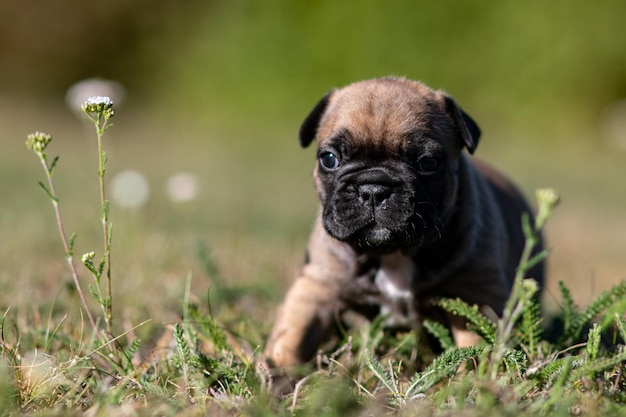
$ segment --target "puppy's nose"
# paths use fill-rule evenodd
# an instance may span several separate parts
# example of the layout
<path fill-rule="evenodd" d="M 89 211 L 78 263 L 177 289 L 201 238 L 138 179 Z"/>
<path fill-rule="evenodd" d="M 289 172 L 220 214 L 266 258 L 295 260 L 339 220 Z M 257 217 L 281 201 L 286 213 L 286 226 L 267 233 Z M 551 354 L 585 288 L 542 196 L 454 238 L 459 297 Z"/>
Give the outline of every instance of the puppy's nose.
<path fill-rule="evenodd" d="M 358 191 L 359 197 L 361 201 L 364 205 L 369 206 L 376 208 L 381 206 L 390 197 L 392 193 L 390 188 L 386 186 L 378 184 L 363 184 L 358 187 Z"/>

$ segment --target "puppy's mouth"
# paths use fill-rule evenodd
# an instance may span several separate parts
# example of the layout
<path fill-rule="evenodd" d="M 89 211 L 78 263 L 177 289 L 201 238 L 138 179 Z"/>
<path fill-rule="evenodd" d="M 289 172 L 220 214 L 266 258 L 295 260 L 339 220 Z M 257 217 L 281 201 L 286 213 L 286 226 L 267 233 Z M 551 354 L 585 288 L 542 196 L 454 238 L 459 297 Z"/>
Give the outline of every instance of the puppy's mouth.
<path fill-rule="evenodd" d="M 387 228 L 375 228 L 371 229 L 365 233 L 364 240 L 367 245 L 375 247 L 387 244 L 391 240 L 392 236 L 392 232 Z"/>
<path fill-rule="evenodd" d="M 375 226 L 373 227 L 368 227 L 361 230 L 356 234 L 356 244 L 359 249 L 367 251 L 371 251 L 385 253 L 395 251 L 399 246 L 394 236 L 394 232 L 388 228 Z"/>
<path fill-rule="evenodd" d="M 349 244 L 357 251 L 370 253 L 381 254 L 392 252 L 398 250 L 405 250 L 420 246 L 425 243 L 440 235 L 440 228 L 436 212 L 431 204 L 421 204 L 419 212 L 415 210 L 414 199 L 409 197 L 398 198 L 394 196 L 377 208 L 357 203 L 353 198 L 341 198 L 326 206 L 323 215 L 323 224 L 328 233 L 335 238 Z"/>
<path fill-rule="evenodd" d="M 416 228 L 412 222 L 406 220 L 402 221 L 399 219 L 400 215 L 374 213 L 366 214 L 362 212 L 358 214 L 354 213 L 350 216 L 340 216 L 334 215 L 324 216 L 324 225 L 330 235 L 353 246 L 358 252 L 387 253 L 413 245 L 416 240 L 421 240 L 416 234 Z"/>

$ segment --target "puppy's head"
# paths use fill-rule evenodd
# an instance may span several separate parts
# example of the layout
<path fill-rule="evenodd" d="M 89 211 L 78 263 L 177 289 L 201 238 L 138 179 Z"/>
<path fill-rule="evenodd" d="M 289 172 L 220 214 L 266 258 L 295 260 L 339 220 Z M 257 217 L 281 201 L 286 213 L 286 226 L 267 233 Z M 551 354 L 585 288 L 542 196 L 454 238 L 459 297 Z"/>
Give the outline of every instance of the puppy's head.
<path fill-rule="evenodd" d="M 464 147 L 473 153 L 481 133 L 475 122 L 460 109 L 452 98 L 439 91 L 435 91 L 418 82 L 394 78 L 383 78 L 359 82 L 328 93 L 315 107 L 304 122 L 300 130 L 300 144 L 306 148 L 315 138 L 318 146 L 318 157 L 314 172 L 316 185 L 322 206 L 323 223 L 326 230 L 333 237 L 349 244 L 359 252 L 382 253 L 398 250 L 409 250 L 439 238 L 454 206 L 458 181 L 457 177 L 459 156 Z"/>

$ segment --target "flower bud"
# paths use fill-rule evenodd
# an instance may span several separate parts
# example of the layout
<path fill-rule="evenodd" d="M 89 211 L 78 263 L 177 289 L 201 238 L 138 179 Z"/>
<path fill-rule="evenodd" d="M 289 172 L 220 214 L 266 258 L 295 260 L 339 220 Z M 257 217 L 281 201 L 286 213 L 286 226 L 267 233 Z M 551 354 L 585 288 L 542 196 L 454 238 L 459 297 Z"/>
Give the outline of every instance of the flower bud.
<path fill-rule="evenodd" d="M 27 135 L 26 147 L 38 153 L 42 153 L 48 145 L 52 139 L 52 136 L 46 133 L 37 131 L 37 132 Z"/>
<path fill-rule="evenodd" d="M 95 255 L 95 252 L 91 251 L 93 252 L 88 252 L 82 255 L 81 259 L 82 263 L 86 264 L 86 263 L 90 262 L 94 259 Z"/>
<path fill-rule="evenodd" d="M 553 189 L 549 188 L 539 189 L 536 192 L 536 196 L 538 204 L 538 211 L 535 224 L 537 229 L 541 229 L 545 224 L 547 220 L 550 216 L 555 207 L 559 204 L 560 198 L 557 192 Z"/>

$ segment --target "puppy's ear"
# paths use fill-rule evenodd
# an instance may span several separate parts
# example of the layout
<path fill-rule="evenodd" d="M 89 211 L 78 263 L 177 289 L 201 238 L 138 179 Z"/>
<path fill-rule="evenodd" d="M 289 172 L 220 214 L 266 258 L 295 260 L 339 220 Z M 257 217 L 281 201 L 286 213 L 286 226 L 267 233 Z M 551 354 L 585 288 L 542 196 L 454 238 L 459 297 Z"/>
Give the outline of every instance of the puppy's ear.
<path fill-rule="evenodd" d="M 477 124 L 468 114 L 463 111 L 451 97 L 446 95 L 445 97 L 446 109 L 456 123 L 462 136 L 464 143 L 470 154 L 473 154 L 478 144 L 481 133 L 480 129 Z"/>
<path fill-rule="evenodd" d="M 299 139 L 300 145 L 305 149 L 315 138 L 319 124 L 328 104 L 332 91 L 326 94 L 316 105 L 304 121 L 299 130 Z"/>

